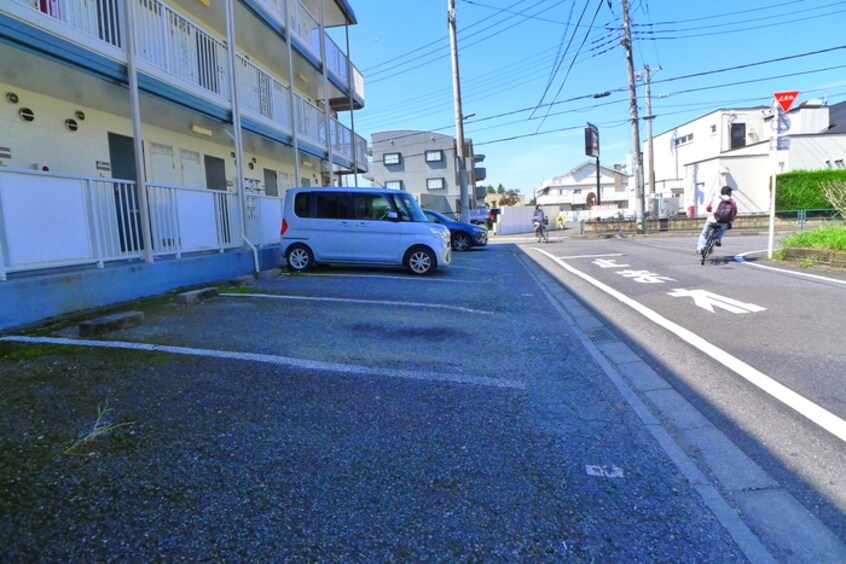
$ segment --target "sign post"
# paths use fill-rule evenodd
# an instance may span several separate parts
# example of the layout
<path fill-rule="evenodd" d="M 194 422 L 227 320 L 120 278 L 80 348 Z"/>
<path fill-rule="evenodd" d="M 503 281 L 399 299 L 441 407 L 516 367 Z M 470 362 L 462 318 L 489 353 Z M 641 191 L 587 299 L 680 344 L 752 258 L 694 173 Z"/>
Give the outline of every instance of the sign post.
<path fill-rule="evenodd" d="M 773 254 L 775 227 L 776 194 L 778 167 L 778 150 L 789 148 L 789 139 L 785 134 L 789 131 L 790 123 L 787 113 L 798 96 L 800 91 L 775 92 L 772 106 L 773 116 L 772 132 L 770 140 L 770 153 L 771 165 L 770 192 L 771 192 L 768 247 L 767 259 L 772 259 Z"/>
<path fill-rule="evenodd" d="M 599 158 L 600 154 L 599 145 L 599 136 L 598 127 L 588 122 L 584 131 L 585 137 L 585 152 L 586 156 L 592 156 L 596 158 L 596 204 L 601 204 L 600 167 L 600 162 Z"/>

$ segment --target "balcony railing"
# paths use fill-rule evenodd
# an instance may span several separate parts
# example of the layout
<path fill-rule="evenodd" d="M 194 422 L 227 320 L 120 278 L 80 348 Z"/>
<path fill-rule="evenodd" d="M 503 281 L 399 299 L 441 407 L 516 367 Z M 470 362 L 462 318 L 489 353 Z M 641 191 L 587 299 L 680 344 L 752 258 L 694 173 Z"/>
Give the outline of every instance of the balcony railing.
<path fill-rule="evenodd" d="M 158 0 L 131 0 L 135 3 L 136 25 L 134 31 L 140 68 L 145 72 L 160 75 L 166 80 L 189 85 L 199 93 L 221 100 L 229 100 L 230 94 L 226 44 L 208 34 L 192 22 Z M 14 0 L 16 4 L 31 7 L 33 24 L 38 25 L 37 19 L 47 16 L 83 34 L 111 47 L 123 48 L 121 20 L 123 4 L 121 0 L 99 0 L 97 4 L 75 0 Z M 290 100 L 291 89 L 258 66 L 238 54 L 235 79 L 239 90 L 239 108 L 285 133 L 293 134 Z M 335 119 L 330 120 L 330 139 L 326 136 L 324 112 L 301 96 L 294 94 L 294 110 L 297 116 L 297 134 L 310 143 L 328 150 L 331 139 L 333 152 L 351 160 L 353 156 L 352 131 Z M 320 54 L 319 23 L 298 0 L 292 19 L 297 24 L 291 27 L 297 35 L 307 39 L 309 48 Z M 346 80 L 347 58 L 327 36 L 334 72 Z M 272 15 L 284 22 L 285 0 L 259 0 Z M 363 79 L 353 66 L 353 82 L 363 91 Z M 367 164 L 365 149 L 355 148 L 359 153 L 358 163 L 362 166 Z M 114 52 L 104 53 L 112 57 Z"/>
<path fill-rule="evenodd" d="M 144 255 L 142 221 L 149 221 L 153 255 L 181 257 L 183 253 L 234 248 L 242 246 L 240 202 L 237 193 L 162 185 L 147 185 L 148 212 L 146 220 L 141 213 L 138 186 L 133 182 L 95 177 L 81 177 L 17 169 L 0 168 L 0 280 L 6 280 L 7 273 L 94 263 L 102 268 L 106 262 L 141 259 Z M 282 211 L 280 198 L 251 194 L 246 197 L 246 232 L 256 246 L 277 244 Z"/>

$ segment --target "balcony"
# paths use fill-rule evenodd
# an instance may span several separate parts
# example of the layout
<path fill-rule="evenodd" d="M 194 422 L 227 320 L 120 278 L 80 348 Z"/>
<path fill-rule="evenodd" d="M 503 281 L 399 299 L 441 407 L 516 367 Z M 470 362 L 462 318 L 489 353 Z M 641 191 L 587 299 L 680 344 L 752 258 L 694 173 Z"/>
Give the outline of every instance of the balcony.
<path fill-rule="evenodd" d="M 219 107 L 224 114 L 230 105 L 231 78 L 229 73 L 227 43 L 214 37 L 188 18 L 158 0 L 129 0 L 134 3 L 135 26 L 133 30 L 139 72 Z M 239 95 L 239 108 L 244 116 L 286 135 L 294 135 L 293 124 L 300 139 L 351 163 L 355 161 L 359 170 L 366 170 L 367 161 L 365 151 L 356 147 L 367 142 L 331 116 L 328 129 L 324 111 L 274 77 L 270 72 L 251 62 L 245 55 L 237 53 L 234 79 Z M 113 62 L 123 65 L 126 59 L 122 3 L 114 1 L 83 3 L 76 0 L 59 0 L 43 3 L 38 0 L 13 0 L 0 11 Z M 292 16 L 292 31 L 319 60 L 320 50 L 320 26 L 299 0 Z M 345 85 L 348 81 L 348 59 L 325 34 L 327 49 L 327 70 Z M 285 20 L 285 0 L 257 0 L 281 25 Z M 363 91 L 363 83 L 357 70 L 353 68 L 353 85 Z M 162 95 L 156 90 L 142 84 L 142 88 L 152 95 Z"/>

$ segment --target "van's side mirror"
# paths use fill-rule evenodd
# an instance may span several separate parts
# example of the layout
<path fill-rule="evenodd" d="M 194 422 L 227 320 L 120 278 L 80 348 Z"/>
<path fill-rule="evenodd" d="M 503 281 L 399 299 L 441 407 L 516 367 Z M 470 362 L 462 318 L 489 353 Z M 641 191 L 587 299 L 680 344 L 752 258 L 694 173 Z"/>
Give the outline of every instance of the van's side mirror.
<path fill-rule="evenodd" d="M 398 221 L 399 219 L 398 213 L 394 211 L 388 211 L 387 215 L 387 219 L 391 221 Z"/>

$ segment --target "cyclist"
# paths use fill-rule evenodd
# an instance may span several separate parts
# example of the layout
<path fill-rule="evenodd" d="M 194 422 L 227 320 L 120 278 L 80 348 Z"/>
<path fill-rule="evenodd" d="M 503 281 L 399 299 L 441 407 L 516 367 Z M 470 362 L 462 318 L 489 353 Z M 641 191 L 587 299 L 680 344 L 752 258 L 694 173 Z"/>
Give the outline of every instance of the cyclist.
<path fill-rule="evenodd" d="M 547 241 L 546 229 L 545 225 L 547 221 L 544 211 L 539 204 L 537 204 L 533 213 L 533 222 L 534 230 L 538 238 L 539 243 L 542 239 Z"/>
<path fill-rule="evenodd" d="M 737 206 L 735 201 L 732 197 L 732 188 L 729 186 L 723 186 L 720 192 L 719 199 L 716 199 L 707 205 L 706 209 L 709 213 L 706 220 L 697 242 L 697 255 L 701 252 L 706 243 L 711 225 L 715 224 L 719 224 L 719 230 L 717 234 L 716 246 L 721 246 L 721 240 L 724 235 L 726 230 L 731 228 L 731 223 L 737 215 Z"/>

